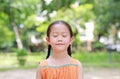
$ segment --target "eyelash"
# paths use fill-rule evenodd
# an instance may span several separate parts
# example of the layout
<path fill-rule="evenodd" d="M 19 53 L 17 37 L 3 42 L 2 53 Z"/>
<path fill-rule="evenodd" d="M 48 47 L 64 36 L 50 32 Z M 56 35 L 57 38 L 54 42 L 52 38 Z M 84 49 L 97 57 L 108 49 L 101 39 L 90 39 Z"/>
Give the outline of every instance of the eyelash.
<path fill-rule="evenodd" d="M 66 37 L 66 35 L 63 35 L 63 37 Z"/>
<path fill-rule="evenodd" d="M 53 37 L 57 37 L 59 35 L 53 35 Z M 62 37 L 68 37 L 66 35 L 62 35 Z"/>
<path fill-rule="evenodd" d="M 54 36 L 52 37 L 56 37 L 58 36 Z"/>

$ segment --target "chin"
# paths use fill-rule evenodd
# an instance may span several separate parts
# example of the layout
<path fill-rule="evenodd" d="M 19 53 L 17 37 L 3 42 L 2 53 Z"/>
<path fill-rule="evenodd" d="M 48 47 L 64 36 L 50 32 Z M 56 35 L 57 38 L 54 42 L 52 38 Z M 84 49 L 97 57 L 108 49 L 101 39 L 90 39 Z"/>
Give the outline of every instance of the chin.
<path fill-rule="evenodd" d="M 57 48 L 54 50 L 59 51 L 66 51 L 66 49 L 62 48 Z"/>

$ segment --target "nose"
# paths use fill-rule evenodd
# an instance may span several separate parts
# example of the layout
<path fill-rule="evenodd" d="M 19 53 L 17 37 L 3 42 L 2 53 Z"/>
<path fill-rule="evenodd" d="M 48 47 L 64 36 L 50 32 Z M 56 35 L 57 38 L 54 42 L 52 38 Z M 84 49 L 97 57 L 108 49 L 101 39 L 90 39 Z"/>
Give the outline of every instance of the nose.
<path fill-rule="evenodd" d="M 59 36 L 58 39 L 59 42 L 63 41 L 62 40 L 62 36 Z"/>

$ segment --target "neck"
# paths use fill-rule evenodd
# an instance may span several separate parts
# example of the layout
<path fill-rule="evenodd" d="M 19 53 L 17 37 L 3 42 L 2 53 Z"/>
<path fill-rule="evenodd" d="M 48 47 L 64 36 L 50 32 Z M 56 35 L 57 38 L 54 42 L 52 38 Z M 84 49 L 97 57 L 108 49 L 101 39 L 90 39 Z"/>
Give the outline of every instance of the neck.
<path fill-rule="evenodd" d="M 56 51 L 58 52 L 54 51 L 53 50 L 53 55 L 49 56 L 55 59 L 59 59 L 70 58 L 70 56 L 69 56 L 67 51 L 62 51 L 60 52 Z"/>
<path fill-rule="evenodd" d="M 68 54 L 66 50 L 66 52 L 56 52 L 54 51 L 53 55 L 50 56 L 47 60 L 48 64 L 52 66 L 58 66 L 66 64 L 70 64 L 71 62 L 71 58 Z"/>

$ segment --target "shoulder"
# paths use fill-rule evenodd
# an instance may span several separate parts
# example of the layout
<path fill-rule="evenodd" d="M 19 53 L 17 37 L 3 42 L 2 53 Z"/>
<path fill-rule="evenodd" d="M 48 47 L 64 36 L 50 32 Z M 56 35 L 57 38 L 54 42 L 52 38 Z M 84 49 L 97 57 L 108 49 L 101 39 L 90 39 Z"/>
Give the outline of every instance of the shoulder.
<path fill-rule="evenodd" d="M 47 64 L 47 60 L 42 60 L 41 62 L 40 60 L 39 66 L 46 66 Z"/>
<path fill-rule="evenodd" d="M 79 60 L 72 58 L 72 62 L 75 64 L 78 64 L 78 66 L 82 66 L 82 64 Z"/>
<path fill-rule="evenodd" d="M 83 68 L 82 63 L 78 60 L 76 60 L 78 65 L 78 79 L 83 79 Z"/>

